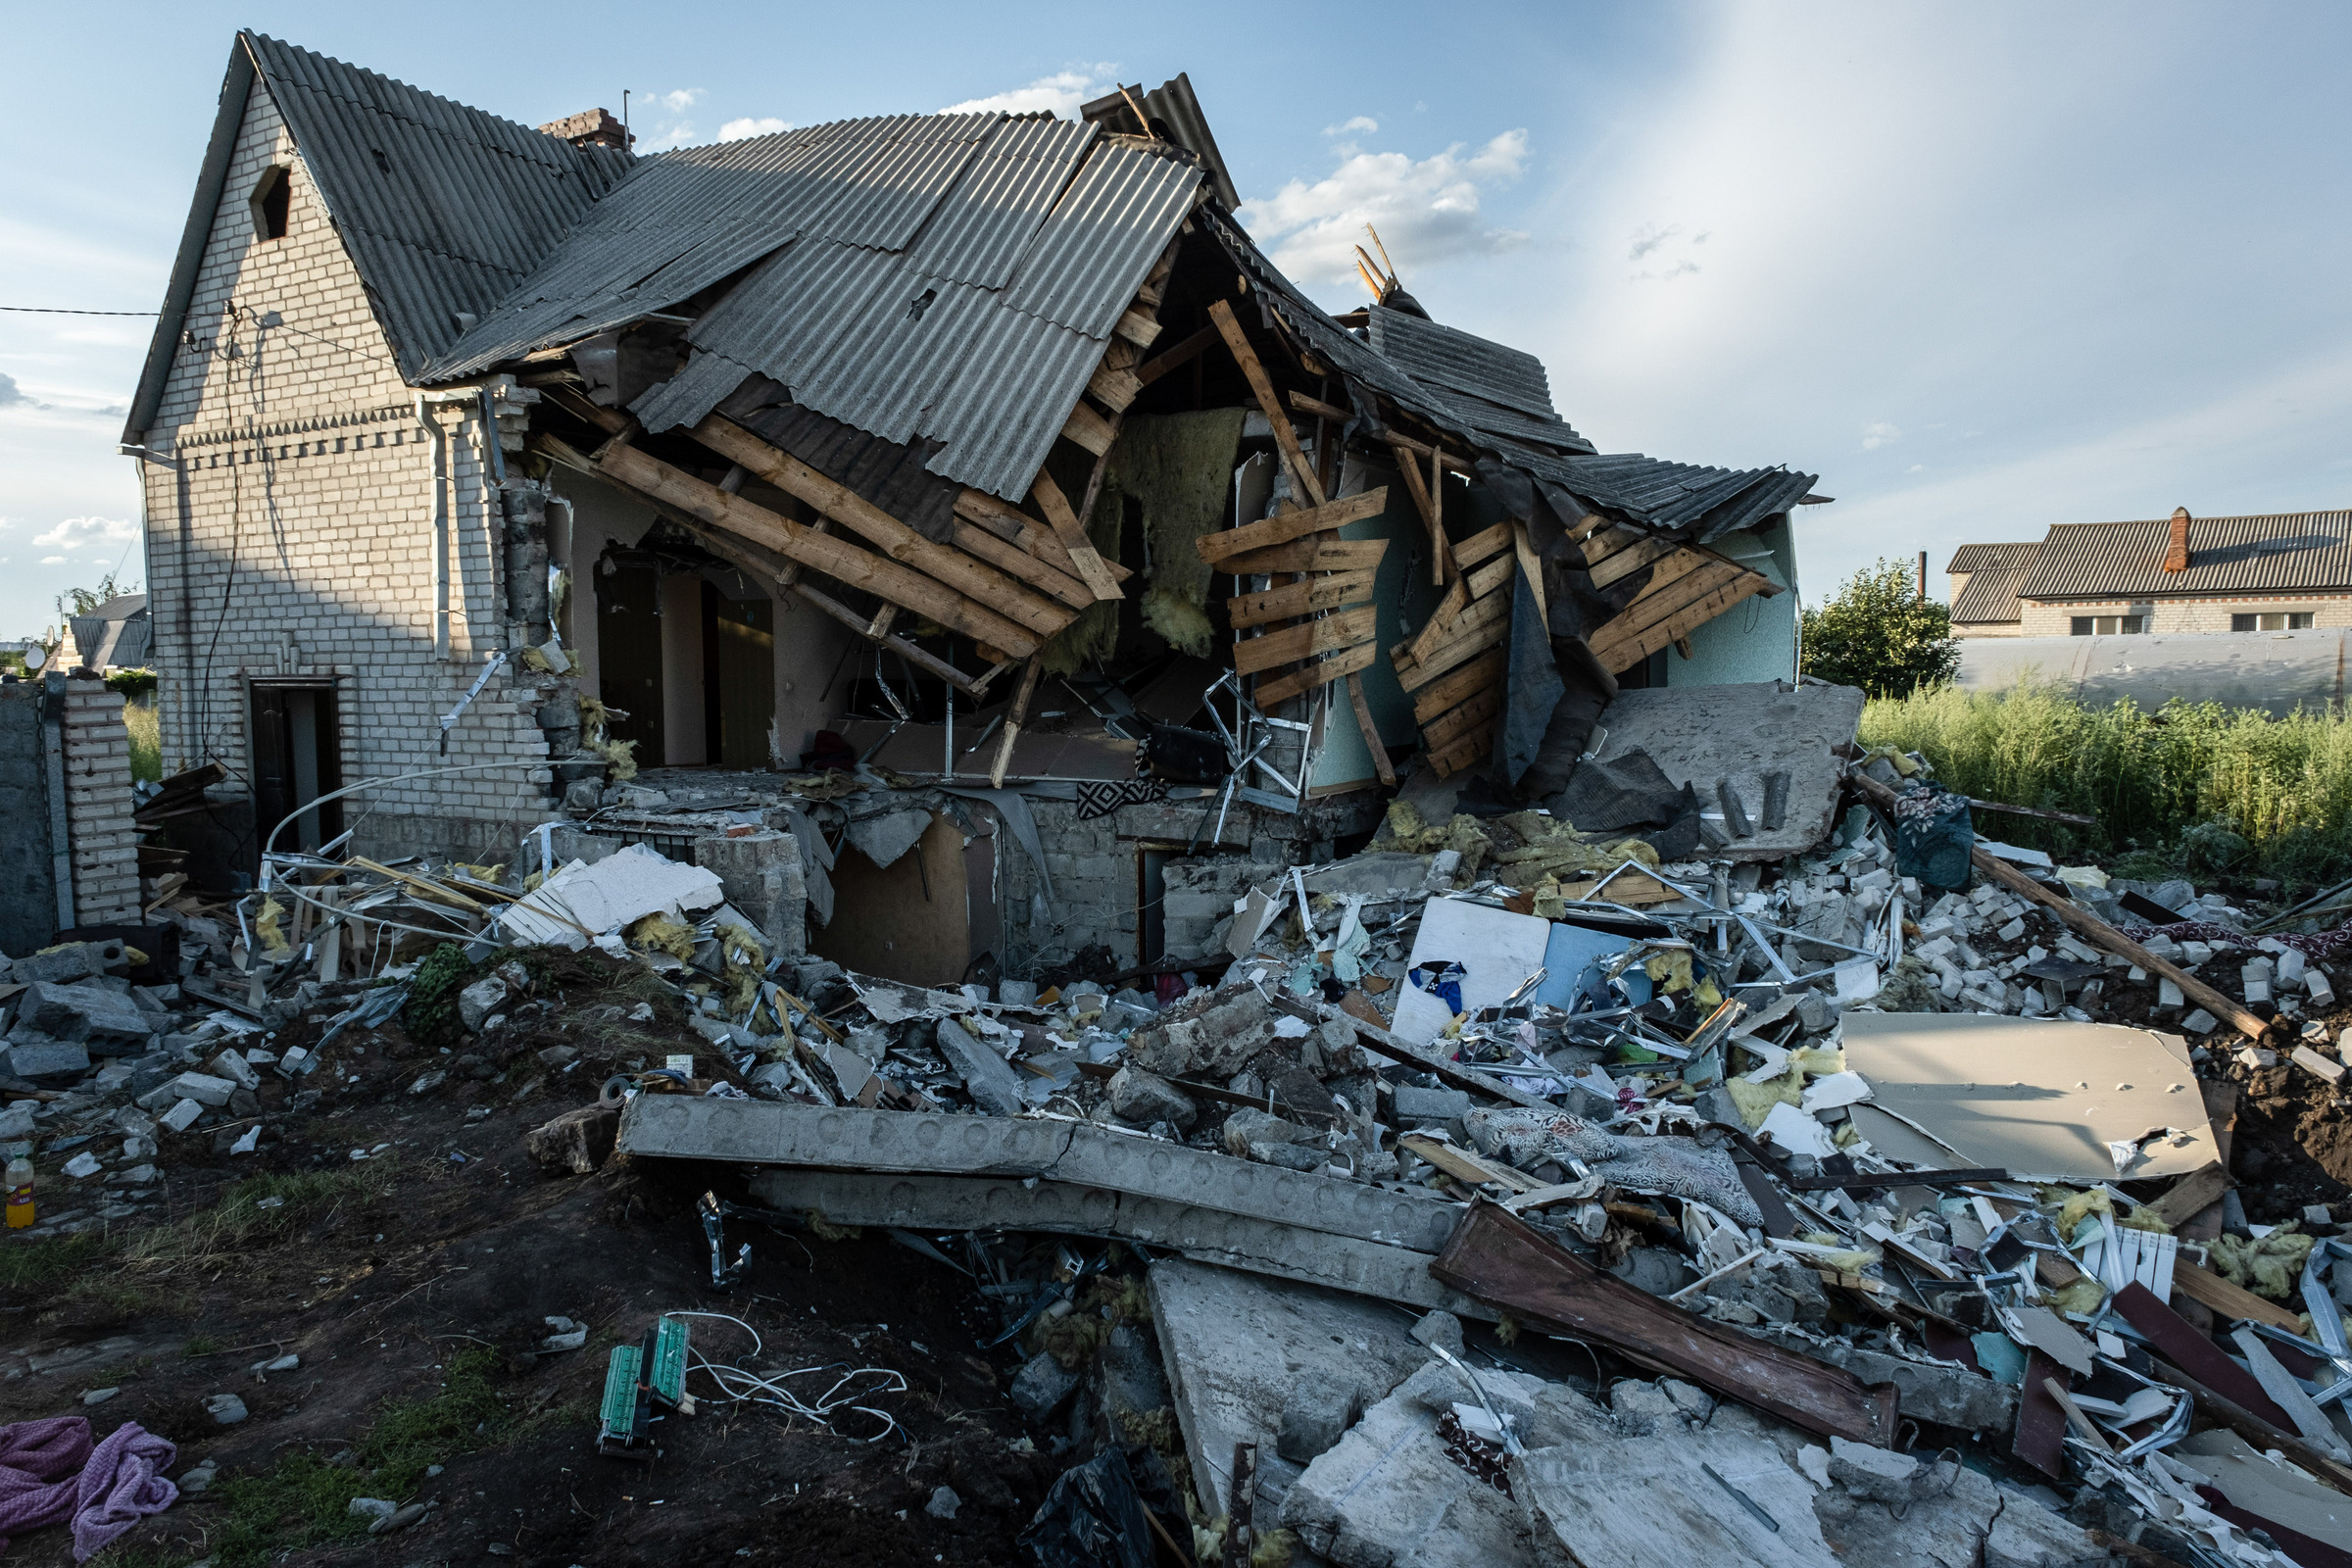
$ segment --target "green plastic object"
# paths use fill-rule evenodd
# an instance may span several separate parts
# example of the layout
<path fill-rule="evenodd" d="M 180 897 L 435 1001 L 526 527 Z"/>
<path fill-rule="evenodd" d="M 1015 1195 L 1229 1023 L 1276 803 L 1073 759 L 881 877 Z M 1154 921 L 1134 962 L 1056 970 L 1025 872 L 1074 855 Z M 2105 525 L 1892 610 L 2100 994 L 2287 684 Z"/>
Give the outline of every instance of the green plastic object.
<path fill-rule="evenodd" d="M 674 1408 L 682 1398 L 688 1342 L 688 1325 L 681 1319 L 665 1317 L 658 1321 L 651 1385 L 654 1396 Z"/>
<path fill-rule="evenodd" d="M 615 1346 L 611 1352 L 600 1413 L 601 1425 L 600 1442 L 627 1442 L 632 1432 L 636 1402 L 636 1387 L 641 1351 L 637 1345 Z"/>
<path fill-rule="evenodd" d="M 685 1321 L 666 1317 L 658 1320 L 639 1344 L 618 1346 L 611 1351 L 600 1413 L 599 1451 L 616 1457 L 649 1460 L 656 1454 L 649 1434 L 652 1405 L 657 1402 L 670 1408 L 681 1408 L 689 1337 Z"/>

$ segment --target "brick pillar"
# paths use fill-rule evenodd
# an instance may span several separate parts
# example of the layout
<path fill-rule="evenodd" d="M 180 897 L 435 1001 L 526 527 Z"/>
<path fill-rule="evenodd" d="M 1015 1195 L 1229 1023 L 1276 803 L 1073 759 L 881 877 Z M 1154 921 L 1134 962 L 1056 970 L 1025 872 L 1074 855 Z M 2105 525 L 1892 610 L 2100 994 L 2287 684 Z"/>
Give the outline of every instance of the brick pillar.
<path fill-rule="evenodd" d="M 140 911 L 134 805 L 122 697 L 96 679 L 70 679 L 66 684 L 64 733 L 67 810 L 74 870 L 75 918 L 80 926 L 135 922 Z"/>

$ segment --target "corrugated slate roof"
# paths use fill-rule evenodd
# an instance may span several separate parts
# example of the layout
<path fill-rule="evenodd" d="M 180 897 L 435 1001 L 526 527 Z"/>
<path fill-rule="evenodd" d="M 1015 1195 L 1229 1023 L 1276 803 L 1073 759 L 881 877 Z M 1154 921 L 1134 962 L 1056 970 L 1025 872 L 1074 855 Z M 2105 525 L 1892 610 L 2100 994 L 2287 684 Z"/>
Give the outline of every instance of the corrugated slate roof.
<path fill-rule="evenodd" d="M 1548 421 L 1558 421 L 1544 365 L 1536 356 L 1408 313 L 1374 304 L 1368 311 L 1370 346 L 1420 381 L 1458 392 Z"/>
<path fill-rule="evenodd" d="M 2175 574 L 2160 569 L 2171 539 L 2169 518 L 2052 526 L 2036 552 L 2018 593 L 2027 599 L 2120 598 L 2149 595 L 2352 590 L 2352 510 L 2302 514 L 2194 518 L 2188 523 L 2189 567 Z"/>
<path fill-rule="evenodd" d="M 1956 623 L 2012 623 L 2020 621 L 2019 590 L 2029 571 L 2025 567 L 1992 565 L 1975 568 L 1951 606 L 1951 619 Z"/>
<path fill-rule="evenodd" d="M 690 364 L 632 407 L 649 431 L 695 422 L 756 372 L 789 387 L 794 405 L 893 442 L 931 442 L 931 471 L 1015 500 L 1022 496 L 1100 361 L 1110 331 L 1191 207 L 1202 175 L 1192 158 L 1166 143 L 1104 134 L 1093 124 L 965 114 L 846 122 L 646 160 L 507 303 L 429 371 L 433 379 L 455 379 L 548 345 L 575 340 L 676 304 L 748 267 L 753 269 L 694 323 Z"/>
<path fill-rule="evenodd" d="M 370 291 L 405 375 L 412 379 L 462 335 L 457 313 L 482 316 L 512 292 L 630 166 L 628 155 L 601 146 L 578 148 L 548 134 L 263 34 L 241 36 Z"/>
<path fill-rule="evenodd" d="M 1958 547 L 1945 569 L 1946 573 L 1967 573 L 1997 568 L 2021 568 L 2030 565 L 2040 540 L 2017 543 L 1969 544 Z"/>

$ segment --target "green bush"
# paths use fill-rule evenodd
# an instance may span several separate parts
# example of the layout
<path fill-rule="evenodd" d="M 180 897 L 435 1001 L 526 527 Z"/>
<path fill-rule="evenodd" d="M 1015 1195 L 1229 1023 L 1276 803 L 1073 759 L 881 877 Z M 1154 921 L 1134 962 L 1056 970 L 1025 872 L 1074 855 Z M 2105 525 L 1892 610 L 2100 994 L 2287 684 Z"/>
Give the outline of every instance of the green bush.
<path fill-rule="evenodd" d="M 104 684 L 129 701 L 152 693 L 157 689 L 158 681 L 157 671 L 147 668 L 117 668 L 104 676 Z"/>
<path fill-rule="evenodd" d="M 1836 684 L 1856 687 L 1875 697 L 1902 697 L 1949 680 L 1958 667 L 1959 647 L 1950 630 L 1949 609 L 1920 595 L 1910 563 L 1883 560 L 1840 585 L 1837 593 L 1817 609 L 1808 608 L 1802 612 L 1800 647 L 1802 672 Z"/>
<path fill-rule="evenodd" d="M 2295 885 L 2325 884 L 2352 876 L 2352 715 L 2326 710 L 2277 717 L 2262 710 L 2174 702 L 2153 712 L 2126 700 L 2104 708 L 2086 708 L 2048 686 L 2027 684 L 1994 694 L 1941 686 L 1867 703 L 1861 726 L 1862 744 L 1921 753 L 1951 788 L 1982 799 L 2093 814 L 2097 825 L 2086 829 L 1986 813 L 1978 825 L 1990 836 L 2045 849 L 2064 859 L 2097 858 L 2122 874 L 2146 875 L 2160 867 L 2202 875 L 2262 873 Z"/>

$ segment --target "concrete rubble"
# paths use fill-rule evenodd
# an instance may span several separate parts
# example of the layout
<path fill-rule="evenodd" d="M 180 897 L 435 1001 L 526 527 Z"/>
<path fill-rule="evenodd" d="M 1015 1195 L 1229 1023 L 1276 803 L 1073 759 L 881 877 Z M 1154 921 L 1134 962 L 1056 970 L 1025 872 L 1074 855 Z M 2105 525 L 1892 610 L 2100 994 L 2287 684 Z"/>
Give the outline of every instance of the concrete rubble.
<path fill-rule="evenodd" d="M 709 1052 L 621 1074 L 529 1135 L 540 1168 L 576 1176 L 613 1159 L 710 1168 L 772 1227 L 890 1234 L 983 1280 L 1005 1325 L 1011 1405 L 1069 1445 L 1155 1443 L 1178 1466 L 1202 1551 L 1233 1531 L 1279 1532 L 1295 1562 L 2067 1564 L 2148 1550 L 2176 1561 L 2264 1562 L 2262 1508 L 2333 1529 L 2312 1496 L 2352 1482 L 2352 1423 L 2327 1392 L 2352 1373 L 2342 1321 L 2297 1315 L 2352 1292 L 2332 1218 L 2249 1226 L 2196 1083 L 2223 1051 L 2336 1058 L 2321 1011 L 2337 950 L 2309 934 L 2254 937 L 2236 908 L 2057 866 L 1928 886 L 1878 797 L 1933 788 L 1877 759 L 1849 773 L 1827 836 L 1787 858 L 1662 861 L 1645 840 L 1585 834 L 1538 808 L 1433 823 L 1407 790 L 1360 854 L 1269 877 L 1236 895 L 1221 957 L 1132 985 L 1076 974 L 922 987 L 814 957 L 770 903 L 746 912 L 724 874 L 637 844 L 537 845 L 537 869 L 286 861 L 269 893 L 228 911 L 167 907 L 180 975 L 143 973 L 144 951 L 68 943 L 10 964 L 6 1151 L 59 1156 L 91 1200 L 43 1209 L 43 1236 L 135 1214 L 188 1137 L 241 1154 L 271 1137 L 256 1091 L 341 1069 L 335 1036 L 437 998 L 452 1040 L 484 1040 L 554 1004 L 529 955 L 549 951 L 628 963 L 676 995 Z M 2283 1479 L 2267 1486 L 2224 1446 L 2252 1432 Z M 408 1084 L 427 1096 L 469 1067 L 462 1051 Z M 310 1048 L 273 1049 L 297 1012 L 326 1023 Z M 909 854 L 909 825 L 882 814 L 864 840 Z M 337 943 L 373 956 L 363 979 L 321 963 Z M 2188 915 L 2159 928 L 2137 923 L 2123 894 Z M 761 898 L 808 883 L 770 868 L 744 880 Z M 559 1080 L 577 1054 L 557 1046 L 538 1064 Z M 1475 1250 L 1507 1230 L 1519 1253 Z"/>

